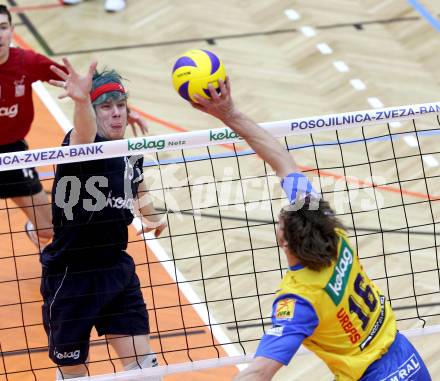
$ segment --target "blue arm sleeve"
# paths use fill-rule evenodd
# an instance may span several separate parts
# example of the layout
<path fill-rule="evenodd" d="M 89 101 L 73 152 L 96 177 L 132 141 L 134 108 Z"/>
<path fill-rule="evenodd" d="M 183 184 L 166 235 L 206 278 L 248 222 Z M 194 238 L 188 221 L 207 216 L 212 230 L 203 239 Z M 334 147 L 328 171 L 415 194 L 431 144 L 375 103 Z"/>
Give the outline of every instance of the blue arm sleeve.
<path fill-rule="evenodd" d="M 305 338 L 309 336 L 313 333 L 319 322 L 318 316 L 310 303 L 304 299 L 294 294 L 286 294 L 277 298 L 273 303 L 272 316 L 272 320 L 273 326 L 262 337 L 255 356 L 259 356 L 272 359 L 281 363 L 287 365 L 299 348 Z"/>
<path fill-rule="evenodd" d="M 298 199 L 302 199 L 309 195 L 315 198 L 320 198 L 320 195 L 314 190 L 312 185 L 304 174 L 300 173 L 291 173 L 281 180 L 281 185 L 287 196 L 291 204 L 293 203 Z"/>

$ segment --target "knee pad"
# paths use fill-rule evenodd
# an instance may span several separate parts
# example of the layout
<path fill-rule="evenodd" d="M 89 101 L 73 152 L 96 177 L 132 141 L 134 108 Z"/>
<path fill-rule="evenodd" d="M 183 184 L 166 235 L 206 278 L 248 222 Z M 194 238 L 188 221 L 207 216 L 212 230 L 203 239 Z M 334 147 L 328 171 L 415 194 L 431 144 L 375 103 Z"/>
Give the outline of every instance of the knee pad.
<path fill-rule="evenodd" d="M 144 369 L 152 367 L 156 367 L 158 366 L 158 362 L 155 354 L 150 354 L 142 356 L 141 356 L 137 358 L 137 362 L 136 360 L 133 362 L 125 366 L 124 369 L 126 371 L 138 369 Z"/>

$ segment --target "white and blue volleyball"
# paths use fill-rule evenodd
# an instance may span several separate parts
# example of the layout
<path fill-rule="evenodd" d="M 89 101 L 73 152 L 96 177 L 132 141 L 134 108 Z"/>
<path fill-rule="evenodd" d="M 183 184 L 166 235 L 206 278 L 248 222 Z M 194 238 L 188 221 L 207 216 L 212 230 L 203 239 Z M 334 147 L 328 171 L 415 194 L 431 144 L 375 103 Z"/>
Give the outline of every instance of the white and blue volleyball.
<path fill-rule="evenodd" d="M 224 66 L 220 59 L 213 53 L 207 50 L 194 49 L 186 52 L 178 58 L 173 68 L 172 75 L 172 79 L 173 85 L 176 90 L 185 100 L 195 102 L 194 94 L 198 94 L 206 99 L 210 98 L 208 86 L 211 83 L 218 92 L 219 86 L 218 79 L 225 81 L 226 75 Z"/>

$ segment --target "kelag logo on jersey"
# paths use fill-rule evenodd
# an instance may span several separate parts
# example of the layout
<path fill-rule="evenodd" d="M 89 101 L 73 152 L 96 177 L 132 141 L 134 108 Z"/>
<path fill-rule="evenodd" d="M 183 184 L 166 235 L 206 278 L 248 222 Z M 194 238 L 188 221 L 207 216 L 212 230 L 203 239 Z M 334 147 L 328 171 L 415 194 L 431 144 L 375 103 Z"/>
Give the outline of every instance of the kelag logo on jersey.
<path fill-rule="evenodd" d="M 18 112 L 18 104 L 16 104 L 12 106 L 8 108 L 9 107 L 0 107 L 0 117 L 6 117 L 13 118 L 17 116 Z"/>
<path fill-rule="evenodd" d="M 328 283 L 325 288 L 325 290 L 332 300 L 335 305 L 339 305 L 340 302 L 344 294 L 351 270 L 353 261 L 353 253 L 348 245 L 344 239 L 341 239 L 341 244 L 338 256 L 338 260 L 336 264 L 332 275 Z"/>

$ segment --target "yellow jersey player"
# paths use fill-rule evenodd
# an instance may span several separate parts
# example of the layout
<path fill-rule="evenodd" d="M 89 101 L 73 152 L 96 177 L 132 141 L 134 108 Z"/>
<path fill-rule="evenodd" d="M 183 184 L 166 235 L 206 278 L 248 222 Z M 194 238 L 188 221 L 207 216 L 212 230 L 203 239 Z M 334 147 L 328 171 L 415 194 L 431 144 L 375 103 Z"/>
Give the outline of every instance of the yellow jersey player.
<path fill-rule="evenodd" d="M 290 154 L 270 135 L 237 109 L 232 102 L 229 79 L 220 84 L 220 95 L 210 86 L 210 100 L 199 97 L 193 107 L 216 117 L 247 141 L 259 156 L 271 166 L 282 180 L 282 185 L 290 202 L 289 206 L 282 209 L 277 230 L 277 239 L 287 258 L 289 269 L 282 281 L 273 303 L 272 314 L 272 326 L 262 338 L 253 361 L 249 367 L 237 375 L 235 381 L 257 381 L 270 380 L 281 367 L 288 364 L 302 343 L 325 362 L 338 381 L 358 380 L 367 381 L 430 381 L 431 377 L 420 355 L 407 339 L 397 331 L 395 318 L 389 302 L 365 272 L 343 229 L 327 202 L 323 201 L 313 189 L 306 176 L 301 173 Z"/>

